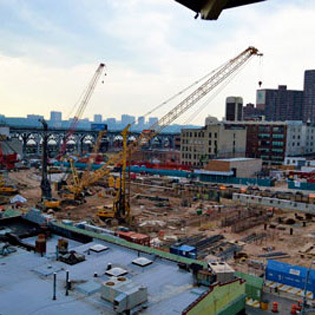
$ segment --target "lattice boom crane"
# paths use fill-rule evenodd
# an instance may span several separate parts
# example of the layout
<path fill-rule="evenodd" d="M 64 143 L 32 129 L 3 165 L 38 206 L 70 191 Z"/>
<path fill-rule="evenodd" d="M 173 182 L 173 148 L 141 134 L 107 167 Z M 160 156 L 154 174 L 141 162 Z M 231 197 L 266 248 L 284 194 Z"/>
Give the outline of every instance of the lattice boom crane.
<path fill-rule="evenodd" d="M 153 131 L 149 133 L 142 132 L 139 137 L 138 140 L 133 142 L 128 145 L 128 151 L 132 153 L 136 151 L 148 141 L 153 138 L 166 127 L 172 123 L 180 116 L 193 106 L 205 96 L 219 85 L 240 68 L 253 56 L 262 56 L 256 47 L 249 47 L 234 58 L 229 61 L 219 69 L 205 82 L 182 101 L 150 128 Z M 107 163 L 97 170 L 93 172 L 90 176 L 80 183 L 81 188 L 82 190 L 110 173 L 109 165 L 120 163 L 123 161 L 123 152 L 116 153 L 116 155 L 109 159 Z"/>
<path fill-rule="evenodd" d="M 87 105 L 89 102 L 92 95 L 105 67 L 105 63 L 100 63 L 89 84 L 76 113 L 72 121 L 69 129 L 65 137 L 59 153 L 58 157 L 60 157 L 64 155 L 66 151 L 67 142 L 69 138 L 74 132 L 78 123 L 79 119 L 83 117 L 82 116 L 85 110 Z"/>

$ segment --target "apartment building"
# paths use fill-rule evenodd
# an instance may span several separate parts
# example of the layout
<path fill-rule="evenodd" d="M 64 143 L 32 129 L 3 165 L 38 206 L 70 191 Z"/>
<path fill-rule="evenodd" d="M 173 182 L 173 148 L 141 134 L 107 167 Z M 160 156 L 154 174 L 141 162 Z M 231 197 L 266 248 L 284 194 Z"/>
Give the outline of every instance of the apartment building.
<path fill-rule="evenodd" d="M 198 167 L 202 167 L 207 163 L 209 159 L 216 158 L 244 157 L 246 149 L 246 128 L 243 126 L 233 125 L 229 125 L 219 121 L 214 117 L 207 117 L 206 120 L 205 126 L 199 129 L 182 129 L 181 134 L 180 161 L 184 165 L 188 165 Z"/>

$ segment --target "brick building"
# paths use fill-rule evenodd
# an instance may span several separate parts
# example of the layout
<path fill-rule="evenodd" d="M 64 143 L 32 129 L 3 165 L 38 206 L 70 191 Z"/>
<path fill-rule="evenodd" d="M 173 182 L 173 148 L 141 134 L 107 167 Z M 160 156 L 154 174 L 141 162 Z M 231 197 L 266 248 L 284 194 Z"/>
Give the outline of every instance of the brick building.
<path fill-rule="evenodd" d="M 243 126 L 239 126 L 227 125 L 223 122 L 219 122 L 217 118 L 211 117 L 207 117 L 205 126 L 199 129 L 182 129 L 181 134 L 181 141 L 180 156 L 181 164 L 186 165 L 201 167 L 207 163 L 209 159 L 215 158 L 244 157 L 246 148 L 246 128 Z"/>

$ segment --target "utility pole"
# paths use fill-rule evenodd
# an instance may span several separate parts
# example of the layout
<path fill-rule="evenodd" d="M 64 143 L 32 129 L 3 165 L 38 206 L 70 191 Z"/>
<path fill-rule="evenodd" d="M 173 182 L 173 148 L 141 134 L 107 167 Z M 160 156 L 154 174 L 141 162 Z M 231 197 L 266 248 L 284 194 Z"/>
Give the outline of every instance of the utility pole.
<path fill-rule="evenodd" d="M 306 310 L 307 302 L 307 290 L 309 278 L 310 274 L 312 270 L 312 265 L 315 264 L 315 261 L 312 261 L 307 271 L 306 277 L 305 280 L 304 292 L 303 299 L 303 304 L 301 314 L 303 315 L 309 312 L 310 311 L 314 311 L 314 309 L 312 309 Z"/>

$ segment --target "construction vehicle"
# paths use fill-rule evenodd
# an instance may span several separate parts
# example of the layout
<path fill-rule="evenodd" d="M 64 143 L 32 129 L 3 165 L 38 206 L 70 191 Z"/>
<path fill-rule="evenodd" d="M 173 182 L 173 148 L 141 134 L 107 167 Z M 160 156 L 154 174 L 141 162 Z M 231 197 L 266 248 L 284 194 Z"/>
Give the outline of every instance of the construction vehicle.
<path fill-rule="evenodd" d="M 74 161 L 73 159 L 69 159 L 69 160 L 71 171 L 72 176 L 67 178 L 67 181 L 60 183 L 61 185 L 58 190 L 58 194 L 62 199 L 61 203 L 66 204 L 78 205 L 85 202 L 85 196 L 84 192 L 80 189 L 79 184 L 79 175 L 74 165 Z"/>
<path fill-rule="evenodd" d="M 2 134 L 0 136 L 0 169 L 9 170 L 13 170 L 15 166 L 15 163 L 18 161 L 17 154 L 13 148 L 11 146 L 7 140 L 7 136 Z M 5 150 L 3 149 L 4 146 L 7 149 Z M 9 152 L 4 153 L 4 151 L 8 151 Z"/>
<path fill-rule="evenodd" d="M 59 209 L 60 205 L 60 201 L 54 198 L 52 198 L 52 192 L 50 182 L 49 182 L 47 173 L 48 155 L 47 149 L 48 143 L 48 134 L 47 136 L 48 127 L 47 123 L 44 119 L 40 119 L 40 121 L 43 126 L 43 131 L 42 154 L 42 168 L 41 166 L 42 177 L 41 181 L 40 186 L 42 193 L 41 200 L 37 205 L 37 207 L 44 211 L 46 211 L 49 209 Z"/>
<path fill-rule="evenodd" d="M 7 181 L 5 180 L 3 175 L 1 171 L 0 176 L 0 195 L 13 195 L 18 193 L 18 190 L 16 186 L 12 184 L 7 183 Z"/>
<path fill-rule="evenodd" d="M 130 223 L 130 203 L 129 199 L 130 195 L 130 191 L 126 192 L 126 176 L 127 158 L 128 150 L 127 146 L 128 136 L 128 131 L 131 126 L 129 123 L 126 128 L 122 131 L 123 141 L 123 156 L 121 170 L 120 175 L 121 173 L 121 178 L 119 181 L 119 186 L 115 198 L 113 202 L 113 207 L 111 208 L 105 207 L 99 210 L 97 214 L 100 218 L 108 222 L 112 219 L 117 219 L 119 223 Z"/>
<path fill-rule="evenodd" d="M 101 63 L 98 67 L 93 76 L 84 94 L 70 127 L 66 135 L 60 150 L 58 157 L 60 160 L 66 152 L 67 141 L 74 132 L 76 127 L 79 120 L 82 116 L 100 78 L 104 68 L 105 68 L 105 64 Z M 78 182 L 77 179 L 71 180 L 66 172 L 64 178 L 62 178 L 58 184 L 58 194 L 63 198 L 62 202 L 69 203 L 82 203 L 84 197 L 81 189 L 77 186 Z M 73 164 L 73 160 L 70 160 L 71 172 L 72 178 L 77 176 L 77 174 Z"/>
<path fill-rule="evenodd" d="M 176 106 L 169 112 L 160 119 L 155 124 L 150 127 L 150 132 L 142 132 L 136 141 L 131 142 L 124 150 L 111 157 L 104 165 L 90 174 L 82 181 L 79 184 L 80 191 L 84 191 L 88 186 L 96 182 L 100 179 L 108 176 L 111 170 L 110 166 L 125 163 L 123 162 L 126 158 L 126 152 L 132 154 L 153 138 L 166 127 L 173 123 L 176 119 L 192 107 L 199 101 L 205 97 L 208 93 L 212 91 L 223 82 L 243 66 L 253 55 L 262 56 L 257 49 L 253 47 L 249 47 L 236 57 L 230 60 L 214 72 L 211 72 L 208 79 Z M 120 213 L 116 213 L 117 208 L 113 207 L 113 212 L 116 218 L 121 219 L 119 217 Z"/>

